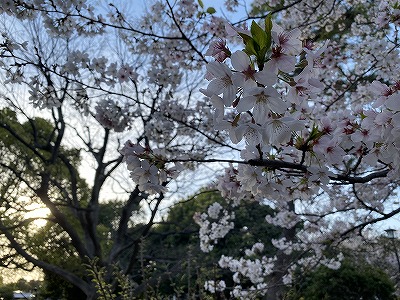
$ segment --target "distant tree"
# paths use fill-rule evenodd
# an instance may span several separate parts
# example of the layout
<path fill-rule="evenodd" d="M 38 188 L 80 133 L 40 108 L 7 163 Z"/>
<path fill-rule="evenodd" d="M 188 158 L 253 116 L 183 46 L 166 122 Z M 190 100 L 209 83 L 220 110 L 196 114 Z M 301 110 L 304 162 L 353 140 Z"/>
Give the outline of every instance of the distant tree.
<path fill-rule="evenodd" d="M 78 223 L 77 213 L 84 220 L 84 208 L 79 209 L 76 205 L 87 205 L 90 194 L 90 189 L 84 180 L 80 178 L 76 171 L 80 162 L 79 150 L 60 146 L 56 159 L 48 148 L 56 142 L 55 128 L 50 121 L 40 118 L 29 118 L 26 122 L 20 123 L 15 112 L 5 107 L 0 112 L 0 118 L 1 122 L 0 133 L 2 137 L 0 144 L 0 152 L 2 156 L 0 167 L 4 174 L 1 191 L 2 217 L 0 224 L 0 231 L 11 243 L 4 242 L 2 247 L 2 262 L 4 266 L 31 270 L 33 266 L 30 261 L 25 259 L 28 252 L 34 257 L 34 261 L 43 262 L 43 266 L 58 266 L 54 269 L 44 268 L 45 282 L 42 294 L 53 297 L 76 298 L 81 299 L 85 297 L 83 291 L 64 277 L 69 273 L 90 283 L 91 279 L 83 263 L 88 258 L 81 255 L 76 251 L 76 247 L 62 226 L 66 226 L 80 239 L 88 228 L 84 228 Z M 109 253 L 112 247 L 111 238 L 116 232 L 120 216 L 122 212 L 122 205 L 115 200 L 99 204 L 98 221 L 96 228 L 98 238 L 104 253 Z M 58 223 L 53 217 L 39 216 L 28 218 L 27 214 L 36 208 L 33 204 L 41 205 L 34 186 L 40 183 L 44 176 L 53 186 L 49 195 L 43 194 L 46 204 L 59 218 Z M 37 227 L 33 221 L 42 217 L 48 221 L 43 227 Z M 18 243 L 22 247 L 20 251 L 11 245 Z M 139 206 L 132 205 L 132 211 Z M 35 148 L 28 146 L 35 144 Z"/>
<path fill-rule="evenodd" d="M 87 276 L 88 270 L 81 265 L 81 260 L 73 254 L 74 248 L 69 244 L 61 230 L 50 223 L 48 223 L 37 231 L 35 235 L 35 240 L 43 246 L 37 246 L 37 256 L 41 259 L 48 261 L 61 266 L 65 269 L 81 276 Z M 45 270 L 44 271 L 44 280 L 41 295 L 53 299 L 84 299 L 85 297 L 81 290 L 63 278 Z M 98 231 L 101 236 L 101 242 L 106 252 L 109 251 L 110 243 L 110 238 L 115 232 L 115 226 L 122 208 L 118 202 L 113 201 L 109 201 L 100 204 L 99 220 Z"/>
<path fill-rule="evenodd" d="M 22 278 L 21 278 L 15 282 L 7 284 L 0 284 L 0 299 L 7 300 L 13 300 L 13 292 L 16 291 L 21 291 L 25 292 L 36 293 L 40 290 L 41 286 L 41 282 L 34 280 L 28 281 Z"/>
<path fill-rule="evenodd" d="M 15 284 L 8 284 L 4 285 L 1 285 L 0 288 L 0 297 L 4 299 L 5 300 L 12 300 L 13 298 L 13 292 L 16 288 L 15 289 Z"/>
<path fill-rule="evenodd" d="M 379 268 L 366 263 L 346 258 L 342 263 L 339 269 L 335 270 L 322 266 L 313 271 L 303 274 L 297 274 L 296 280 L 292 296 L 288 295 L 288 299 L 293 300 L 340 300 L 344 299 L 349 300 L 385 300 L 396 299 L 395 292 L 394 282 L 390 279 L 389 275 Z"/>
<path fill-rule="evenodd" d="M 276 250 L 271 243 L 271 239 L 280 237 L 281 230 L 263 221 L 266 215 L 270 215 L 273 211 L 269 207 L 256 202 L 243 203 L 234 210 L 235 216 L 235 227 L 229 232 L 225 238 L 218 241 L 213 252 L 205 254 L 200 248 L 200 243 L 197 225 L 193 218 L 196 213 L 202 212 L 216 202 L 225 205 L 225 201 L 218 191 L 212 190 L 203 190 L 193 196 L 179 202 L 171 207 L 165 220 L 156 225 L 145 240 L 145 249 L 142 265 L 138 264 L 134 274 L 140 274 L 140 279 L 134 281 L 142 283 L 136 288 L 137 293 L 152 292 L 159 296 L 184 295 L 188 296 L 198 294 L 205 298 L 204 289 L 204 280 L 208 278 L 223 279 L 229 284 L 232 280 L 228 272 L 218 268 L 218 261 L 222 255 L 234 256 L 243 255 L 246 249 L 251 248 L 256 242 L 263 242 L 268 253 L 272 256 Z"/>

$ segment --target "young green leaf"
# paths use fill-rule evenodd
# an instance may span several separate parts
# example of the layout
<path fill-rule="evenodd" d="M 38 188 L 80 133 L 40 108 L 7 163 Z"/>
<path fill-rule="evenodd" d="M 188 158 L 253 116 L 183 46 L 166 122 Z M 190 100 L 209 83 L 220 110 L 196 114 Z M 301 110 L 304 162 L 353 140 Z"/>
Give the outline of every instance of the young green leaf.
<path fill-rule="evenodd" d="M 266 34 L 271 33 L 272 27 L 273 27 L 271 15 L 269 14 L 265 19 L 265 32 L 268 33 Z"/>
<path fill-rule="evenodd" d="M 244 33 L 238 32 L 239 36 L 242 38 L 245 45 L 251 40 L 252 40 L 254 39 L 250 36 Z"/>
<path fill-rule="evenodd" d="M 271 34 L 273 25 L 272 22 L 271 15 L 269 14 L 265 19 L 265 32 L 267 36 L 266 41 L 266 45 L 267 51 L 271 46 Z"/>
<path fill-rule="evenodd" d="M 212 14 L 216 13 L 216 9 L 212 7 L 208 7 L 206 11 L 207 13 Z"/>
<path fill-rule="evenodd" d="M 244 52 L 248 54 L 249 55 L 253 55 L 258 56 L 258 52 L 259 48 L 258 44 L 252 39 L 250 40 L 249 40 L 245 47 Z"/>
<path fill-rule="evenodd" d="M 238 32 L 240 33 L 237 33 L 241 36 L 245 45 L 245 47 L 244 51 L 249 55 L 257 55 L 257 49 L 259 49 L 258 45 L 257 44 L 252 37 L 246 34 Z"/>
<path fill-rule="evenodd" d="M 254 40 L 259 46 L 260 50 L 261 49 L 267 46 L 268 38 L 267 33 L 256 23 L 258 22 L 253 21 L 251 25 L 251 26 L 250 30 Z"/>

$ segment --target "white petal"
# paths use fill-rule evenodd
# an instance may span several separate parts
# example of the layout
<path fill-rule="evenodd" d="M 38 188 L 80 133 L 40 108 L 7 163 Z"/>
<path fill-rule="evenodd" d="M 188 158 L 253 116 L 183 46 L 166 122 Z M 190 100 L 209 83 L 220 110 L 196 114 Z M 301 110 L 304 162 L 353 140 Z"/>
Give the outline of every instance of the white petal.
<path fill-rule="evenodd" d="M 236 144 L 240 142 L 242 140 L 245 133 L 247 129 L 248 128 L 244 125 L 241 125 L 229 131 L 229 134 L 232 142 Z"/>
<path fill-rule="evenodd" d="M 389 87 L 385 84 L 384 84 L 379 81 L 375 80 L 371 83 L 370 88 L 371 92 L 375 95 L 383 95 L 388 91 Z"/>
<path fill-rule="evenodd" d="M 256 97 L 252 96 L 248 96 L 241 99 L 240 100 L 236 108 L 238 112 L 244 112 L 250 110 L 254 107 L 256 101 Z"/>
<path fill-rule="evenodd" d="M 293 56 L 290 56 L 284 55 L 277 60 L 277 66 L 280 70 L 284 72 L 289 73 L 295 70 L 296 60 L 297 59 Z"/>
<path fill-rule="evenodd" d="M 218 110 L 222 110 L 222 111 L 224 110 L 224 106 L 223 102 L 221 98 L 215 95 L 213 95 L 210 99 L 210 100 L 215 108 Z"/>
<path fill-rule="evenodd" d="M 234 73 L 232 76 L 232 81 L 234 85 L 238 87 L 242 87 L 243 86 L 245 81 L 245 77 L 244 74 L 240 73 Z"/>
<path fill-rule="evenodd" d="M 271 87 L 266 87 L 265 89 L 265 93 L 269 96 L 275 98 L 280 98 L 281 95 L 279 94 L 275 88 Z"/>
<path fill-rule="evenodd" d="M 385 103 L 385 106 L 389 109 L 393 110 L 394 111 L 400 111 L 400 94 L 398 93 L 396 94 L 390 95 Z"/>
<path fill-rule="evenodd" d="M 235 100 L 236 96 L 237 88 L 231 85 L 232 86 L 228 86 L 224 91 L 223 96 L 224 105 L 227 107 L 229 107 L 231 106 L 233 101 Z"/>
<path fill-rule="evenodd" d="M 265 69 L 262 71 L 258 72 L 254 74 L 254 77 L 258 83 L 262 84 L 266 86 L 271 86 L 275 84 L 277 80 L 277 77 L 275 73 L 269 70 Z"/>
<path fill-rule="evenodd" d="M 324 86 L 318 79 L 314 78 L 309 78 L 308 81 L 309 84 L 314 87 L 319 89 L 323 89 L 324 87 Z"/>
<path fill-rule="evenodd" d="M 215 61 L 211 61 L 213 62 L 209 62 L 206 67 L 208 72 L 209 72 L 216 77 L 220 77 L 221 78 L 226 76 L 226 75 L 230 76 L 231 74 L 231 72 L 228 66 L 222 63 L 217 62 Z"/>
<path fill-rule="evenodd" d="M 206 95 L 210 97 L 211 95 L 210 93 L 215 94 L 215 95 L 219 95 L 223 93 L 227 86 L 225 81 L 220 79 L 215 79 L 211 81 L 207 87 L 207 91 L 209 94 Z"/>
<path fill-rule="evenodd" d="M 247 54 L 242 51 L 235 51 L 231 56 L 231 61 L 232 65 L 235 69 L 236 70 L 240 72 L 245 71 L 249 68 L 250 64 L 250 60 Z"/>

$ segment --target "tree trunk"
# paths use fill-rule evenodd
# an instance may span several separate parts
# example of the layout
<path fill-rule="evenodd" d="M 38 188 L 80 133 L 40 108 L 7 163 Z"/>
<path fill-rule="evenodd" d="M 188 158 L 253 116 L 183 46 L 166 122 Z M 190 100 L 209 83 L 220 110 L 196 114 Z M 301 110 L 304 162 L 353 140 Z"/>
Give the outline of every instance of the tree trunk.
<path fill-rule="evenodd" d="M 276 255 L 277 261 L 275 262 L 274 273 L 268 277 L 268 286 L 270 286 L 267 291 L 265 299 L 270 300 L 280 300 L 284 299 L 285 293 L 286 288 L 283 282 L 283 277 L 286 273 L 289 267 L 292 260 L 291 255 L 288 255 L 279 249 Z M 282 236 L 286 238 L 286 241 L 295 241 L 296 237 L 296 226 L 288 229 L 286 228 L 282 228 Z M 293 212 L 295 211 L 295 206 L 293 201 L 289 201 L 288 206 L 289 210 Z"/>
<path fill-rule="evenodd" d="M 96 293 L 92 293 L 94 294 L 87 295 L 87 296 L 86 300 L 96 300 L 97 298 Z"/>
<path fill-rule="evenodd" d="M 280 300 L 284 299 L 285 291 L 285 286 L 282 279 L 285 273 L 289 257 L 280 250 L 277 254 L 277 260 L 275 264 L 275 270 L 273 274 L 269 276 L 268 280 L 268 284 L 269 288 L 264 299 L 271 300 Z"/>

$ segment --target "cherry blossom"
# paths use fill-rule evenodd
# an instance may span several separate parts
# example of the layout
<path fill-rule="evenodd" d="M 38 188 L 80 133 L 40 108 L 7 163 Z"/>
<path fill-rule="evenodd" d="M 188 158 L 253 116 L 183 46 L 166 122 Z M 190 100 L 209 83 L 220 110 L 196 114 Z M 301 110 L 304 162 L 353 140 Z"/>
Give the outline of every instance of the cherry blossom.
<path fill-rule="evenodd" d="M 229 231 L 234 228 L 234 223 L 231 221 L 235 218 L 235 214 L 224 209 L 218 204 L 214 204 L 209 207 L 208 212 L 212 214 L 202 213 L 196 213 L 193 218 L 196 223 L 200 226 L 199 235 L 200 233 L 200 246 L 201 250 L 205 252 L 209 252 L 213 249 L 215 244 L 218 243 L 218 240 L 226 236 Z"/>
<path fill-rule="evenodd" d="M 271 87 L 254 87 L 246 92 L 245 96 L 240 100 L 236 108 L 240 112 L 244 112 L 253 109 L 254 118 L 256 122 L 262 124 L 265 122 L 265 118 L 270 111 L 280 114 L 285 112 L 288 106 L 281 98 L 279 93 L 275 89 Z"/>
<path fill-rule="evenodd" d="M 275 23 L 273 24 L 272 33 L 272 37 L 275 43 L 285 52 L 289 55 L 299 55 L 302 49 L 302 43 L 300 39 L 301 31 L 297 28 L 291 31 L 285 31 L 282 27 Z"/>
<path fill-rule="evenodd" d="M 130 115 L 128 110 L 124 107 L 119 106 L 117 102 L 110 99 L 105 99 L 98 103 L 96 107 L 96 118 L 104 127 L 109 129 L 113 129 L 117 132 L 121 132 L 127 129 L 130 123 L 131 119 Z"/>
<path fill-rule="evenodd" d="M 250 59 L 247 54 L 242 51 L 237 51 L 231 54 L 231 62 L 234 68 L 238 72 L 233 74 L 232 79 L 233 83 L 237 86 L 242 86 L 246 89 L 253 87 L 256 87 L 256 82 L 254 81 L 254 77 L 255 71 L 251 65 Z"/>
<path fill-rule="evenodd" d="M 221 39 L 220 40 L 214 41 L 211 42 L 209 47 L 206 53 L 204 54 L 206 55 L 214 57 L 216 61 L 221 62 L 222 62 L 227 58 L 230 56 L 230 52 L 228 48 L 226 46 L 226 41 Z"/>
<path fill-rule="evenodd" d="M 222 94 L 223 96 L 224 103 L 230 105 L 229 101 L 231 101 L 235 96 L 237 91 L 237 87 L 233 84 L 232 77 L 232 71 L 224 64 L 217 62 L 210 62 L 207 66 L 207 70 L 210 75 L 211 80 L 207 87 L 207 89 L 202 92 L 208 96 L 211 96 L 215 94 L 218 95 Z"/>

